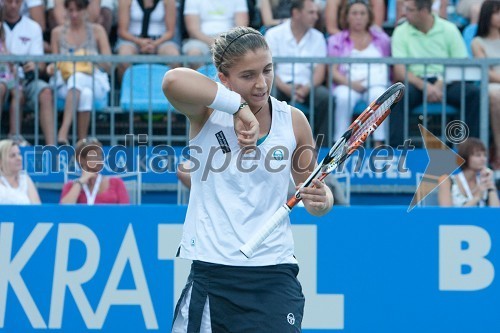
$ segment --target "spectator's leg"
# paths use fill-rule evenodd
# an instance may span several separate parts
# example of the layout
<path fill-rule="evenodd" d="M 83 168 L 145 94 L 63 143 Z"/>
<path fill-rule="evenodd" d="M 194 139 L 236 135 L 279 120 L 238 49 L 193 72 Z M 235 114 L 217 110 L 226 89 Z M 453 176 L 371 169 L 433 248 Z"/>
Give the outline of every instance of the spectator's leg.
<path fill-rule="evenodd" d="M 5 101 L 5 99 L 7 95 L 7 86 L 4 82 L 0 83 L 0 132 L 1 130 L 1 122 L 2 112 Z"/>
<path fill-rule="evenodd" d="M 88 135 L 88 131 L 90 126 L 91 112 L 93 100 L 93 96 L 91 88 L 87 87 L 81 87 L 80 101 L 78 107 L 78 111 L 77 116 L 78 114 L 77 125 L 77 134 L 79 140 L 86 138 Z M 86 77 L 89 79 L 89 76 Z"/>
<path fill-rule="evenodd" d="M 40 121 L 40 126 L 44 135 L 46 145 L 55 145 L 54 117 L 54 111 L 53 102 L 54 104 L 53 94 L 51 89 L 47 87 L 40 92 L 39 99 Z M 37 126 L 37 124 L 34 125 Z"/>
<path fill-rule="evenodd" d="M 198 56 L 209 55 L 210 53 L 210 46 L 205 43 L 199 40 L 193 39 L 188 39 L 184 44 L 182 48 L 182 52 L 184 55 L 191 56 Z M 192 63 L 188 65 L 195 70 L 204 64 L 196 63 Z"/>
<path fill-rule="evenodd" d="M 399 101 L 393 109 L 389 117 L 390 137 L 390 146 L 396 147 L 403 144 L 405 139 L 404 134 L 404 116 L 405 98 L 408 98 L 408 103 L 409 111 L 419 104 L 423 103 L 423 92 L 411 84 L 408 84 L 406 88 L 405 96 Z"/>
<path fill-rule="evenodd" d="M 314 87 L 314 136 L 323 135 L 323 145 L 329 146 L 328 129 L 329 120 L 328 117 L 328 101 L 330 94 L 328 88 L 322 85 Z M 333 99 L 333 110 L 335 110 L 335 99 Z"/>
<path fill-rule="evenodd" d="M 118 53 L 120 56 L 124 56 L 133 55 L 137 54 L 138 52 L 136 45 L 131 43 L 126 42 L 121 45 L 120 45 L 118 49 Z M 121 84 L 122 79 L 124 74 L 126 70 L 130 65 L 129 63 L 119 63 L 117 67 L 118 81 Z"/>
<path fill-rule="evenodd" d="M 494 158 L 491 163 L 492 167 L 496 170 L 500 170 L 500 89 L 492 89 L 489 91 L 490 109 L 490 122 L 494 145 Z"/>
<path fill-rule="evenodd" d="M 373 140 L 375 141 L 374 145 L 375 147 L 380 145 L 384 143 L 386 139 L 388 130 L 388 121 L 384 121 L 381 125 L 373 134 Z M 368 95 L 367 99 L 367 103 L 370 103 L 377 98 L 383 94 L 387 88 L 384 86 L 373 86 L 368 89 L 367 95 Z"/>
<path fill-rule="evenodd" d="M 68 89 L 66 96 L 65 104 L 62 122 L 58 132 L 58 142 L 63 143 L 68 143 L 68 136 L 69 130 L 71 126 L 73 118 L 73 109 L 74 109 L 73 105 L 77 106 L 79 103 L 80 91 L 76 89 Z"/>
<path fill-rule="evenodd" d="M 11 96 L 11 100 L 9 114 L 9 136 L 17 135 L 21 135 L 21 128 L 25 98 L 23 91 L 20 89 L 14 89 L 16 88 L 10 90 Z"/>
<path fill-rule="evenodd" d="M 158 54 L 160 55 L 169 56 L 180 56 L 179 47 L 175 42 L 169 41 L 167 41 L 159 46 L 158 50 Z M 175 68 L 180 66 L 180 64 L 178 63 L 168 63 L 166 64 L 172 68 Z"/>
<path fill-rule="evenodd" d="M 361 95 L 357 92 L 345 85 L 339 85 L 334 88 L 333 94 L 335 98 L 336 104 L 335 112 L 334 129 L 334 140 L 338 140 L 344 133 L 349 126 L 352 120 L 353 109 L 355 105 L 357 100 L 361 99 Z"/>
<path fill-rule="evenodd" d="M 111 8 L 106 7 L 102 7 L 101 6 L 99 19 L 98 23 L 103 26 L 108 36 L 110 35 L 113 22 L 113 13 Z"/>
<path fill-rule="evenodd" d="M 480 91 L 479 87 L 473 84 L 467 83 L 465 85 L 465 122 L 469 128 L 469 132 L 470 136 L 475 137 L 479 137 L 479 128 L 480 106 Z M 447 86 L 447 103 L 456 107 L 460 112 L 461 108 L 461 95 L 462 87 L 461 89 L 462 82 L 455 82 Z"/>

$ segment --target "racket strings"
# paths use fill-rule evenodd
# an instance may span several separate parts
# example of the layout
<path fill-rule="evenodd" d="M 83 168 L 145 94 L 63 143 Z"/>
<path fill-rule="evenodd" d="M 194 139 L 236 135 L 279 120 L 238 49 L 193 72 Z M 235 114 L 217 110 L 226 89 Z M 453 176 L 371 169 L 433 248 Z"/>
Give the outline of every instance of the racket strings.
<path fill-rule="evenodd" d="M 401 92 L 398 91 L 389 97 L 378 107 L 374 110 L 370 110 L 373 112 L 366 121 L 361 124 L 358 129 L 352 136 L 349 143 L 355 143 L 361 139 L 363 141 L 359 143 L 365 142 L 367 136 L 374 131 L 375 131 L 379 124 L 379 121 L 386 112 L 398 98 Z"/>

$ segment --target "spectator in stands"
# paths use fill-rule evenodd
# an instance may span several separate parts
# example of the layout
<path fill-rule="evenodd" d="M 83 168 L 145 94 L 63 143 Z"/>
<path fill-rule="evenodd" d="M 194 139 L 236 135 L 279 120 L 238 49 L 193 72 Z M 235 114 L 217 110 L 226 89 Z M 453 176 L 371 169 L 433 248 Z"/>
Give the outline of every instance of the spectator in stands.
<path fill-rule="evenodd" d="M 22 171 L 22 157 L 19 146 L 17 143 L 9 139 L 0 140 L 0 204 L 7 204 L 11 205 L 22 204 L 39 204 L 41 201 L 37 190 L 30 176 Z"/>
<path fill-rule="evenodd" d="M 478 25 L 477 35 L 472 41 L 472 51 L 475 58 L 500 58 L 500 1 L 496 0 L 487 0 L 482 4 Z M 491 67 L 489 74 L 489 98 L 491 125 L 494 142 L 494 154 L 491 165 L 496 170 L 500 170 L 500 65 L 496 65 Z"/>
<path fill-rule="evenodd" d="M 405 0 L 405 6 L 407 21 L 395 28 L 392 38 L 392 57 L 397 58 L 467 58 L 467 51 L 461 35 L 457 27 L 453 24 L 439 17 L 431 12 L 432 0 Z M 407 74 L 408 82 L 406 93 L 409 103 L 409 110 L 422 103 L 440 103 L 443 98 L 443 65 L 430 65 L 412 64 L 407 67 L 399 64 L 394 66 L 394 80 L 404 82 Z M 479 87 L 473 84 L 465 83 L 465 121 L 468 125 L 471 136 L 479 136 L 479 110 L 480 94 Z M 404 110 L 405 103 L 401 102 L 397 104 L 390 117 L 390 139 L 391 145 L 398 145 L 403 143 L 404 129 Z M 446 88 L 446 99 L 447 103 L 460 109 L 461 99 L 461 82 L 450 82 Z M 427 101 L 423 100 L 423 90 L 427 89 Z"/>
<path fill-rule="evenodd" d="M 112 26 L 116 20 L 118 5 L 118 0 L 90 0 L 87 12 L 88 17 L 87 18 L 89 22 L 102 24 L 107 34 L 110 35 Z M 49 31 L 56 27 L 65 23 L 66 17 L 64 2 L 64 0 L 47 0 L 47 16 Z"/>
<path fill-rule="evenodd" d="M 177 13 L 175 0 L 164 0 L 160 1 L 148 0 L 143 1 L 135 0 L 121 0 L 119 3 L 119 16 L 118 31 L 119 39 L 116 48 L 119 55 L 150 54 L 168 55 L 175 56 L 179 55 L 179 46 L 173 39 L 175 34 L 176 20 Z M 122 63 L 118 67 L 118 74 L 120 80 L 129 65 Z"/>
<path fill-rule="evenodd" d="M 286 21 L 279 25 L 268 30 L 265 35 L 268 44 L 274 57 L 327 57 L 326 42 L 322 33 L 313 28 L 318 18 L 317 7 L 313 0 L 292 0 L 291 11 L 291 19 Z M 308 106 L 312 90 L 314 94 L 315 134 L 326 134 L 328 130 L 328 104 L 329 94 L 328 90 L 324 85 L 326 68 L 325 64 L 289 63 L 278 63 L 276 67 L 275 86 L 277 87 L 276 98 L 279 100 L 295 102 Z M 313 80 L 311 83 L 311 75 Z"/>
<path fill-rule="evenodd" d="M 103 99 L 110 90 L 110 85 L 107 73 L 110 64 L 98 64 L 94 67 L 90 62 L 62 62 L 57 64 L 58 70 L 55 77 L 59 97 L 65 99 L 63 119 L 57 136 L 59 144 L 69 144 L 68 133 L 72 123 L 74 105 L 78 110 L 77 127 L 77 133 L 79 140 L 87 136 L 90 123 L 90 113 L 94 99 Z M 89 0 L 64 0 L 65 5 L 69 19 L 69 23 L 55 28 L 52 32 L 51 41 L 52 53 L 67 55 L 110 55 L 111 51 L 107 35 L 102 25 L 88 22 L 86 18 Z M 48 68 L 49 75 L 55 73 L 55 67 L 52 63 Z M 104 68 L 103 72 L 99 67 Z"/>
<path fill-rule="evenodd" d="M 32 110 L 36 109 L 35 105 L 38 103 L 38 109 L 40 116 L 40 125 L 45 136 L 45 144 L 50 145 L 55 144 L 54 128 L 54 120 L 53 97 L 52 91 L 47 83 L 40 79 L 35 79 L 35 73 L 36 65 L 32 60 L 22 63 L 20 68 L 22 89 L 19 107 L 11 108 L 9 136 L 14 138 L 23 145 L 28 143 L 21 135 L 21 123 L 24 103 L 26 102 L 28 108 Z M 20 8 L 24 2 L 18 0 L 4 0 L 4 18 L 3 27 L 5 31 L 5 37 L 7 49 L 11 54 L 27 56 L 44 55 L 42 30 L 36 22 L 25 16 L 20 16 Z M 46 68 L 44 63 L 38 63 L 39 76 L 41 76 Z M 15 114 L 15 109 L 19 109 L 19 114 Z"/>
<path fill-rule="evenodd" d="M 432 0 L 432 12 L 444 19 L 447 19 L 448 15 L 447 11 L 448 5 L 448 0 Z M 404 10 L 404 1 L 406 0 L 395 0 L 397 1 L 396 6 L 396 22 L 394 22 L 396 25 L 400 23 L 404 20 L 405 15 Z"/>
<path fill-rule="evenodd" d="M 325 10 L 325 17 L 326 31 L 328 35 L 333 35 L 341 31 L 342 27 L 345 27 L 345 22 L 341 22 L 340 18 L 344 7 L 353 0 L 327 0 Z M 386 13 L 385 4 L 384 0 L 369 0 L 370 2 L 373 14 L 373 24 L 374 24 L 381 28 L 385 20 Z"/>
<path fill-rule="evenodd" d="M 266 31 L 269 28 L 283 23 L 285 20 L 290 18 L 292 0 L 260 0 L 260 10 L 262 21 L 263 27 Z"/>
<path fill-rule="evenodd" d="M 389 80 L 388 66 L 384 64 L 360 64 L 345 65 L 336 64 L 332 66 L 332 73 L 334 84 L 333 92 L 336 102 L 336 111 L 334 125 L 334 138 L 339 138 L 348 127 L 351 122 L 353 108 L 359 100 L 363 100 L 368 103 L 382 94 L 388 86 Z M 390 57 L 391 48 L 389 36 L 380 28 L 372 25 L 373 21 L 373 12 L 367 0 L 352 0 L 344 8 L 341 21 L 346 23 L 341 32 L 329 37 L 328 42 L 328 55 L 334 57 L 369 58 L 375 58 Z M 381 144 L 386 138 L 387 122 L 384 122 L 381 128 L 373 134 L 377 145 Z"/>
<path fill-rule="evenodd" d="M 65 184 L 62 191 L 60 203 L 65 204 L 85 204 L 89 205 L 98 204 L 129 204 L 130 200 L 124 183 L 121 178 L 104 176 L 100 173 L 104 166 L 104 162 L 102 145 L 97 139 L 91 138 L 87 138 L 77 142 L 75 153 L 75 159 L 81 171 L 81 177 Z"/>
<path fill-rule="evenodd" d="M 500 207 L 500 203 L 497 190 L 494 182 L 492 170 L 486 167 L 487 159 L 486 148 L 483 142 L 479 138 L 469 137 L 465 142 L 459 145 L 458 149 L 458 153 L 466 162 L 461 166 L 461 170 L 458 174 L 449 176 L 447 175 L 441 177 L 438 196 L 440 206 L 469 207 L 482 207 L 486 206 L 495 207 Z"/>
<path fill-rule="evenodd" d="M 26 15 L 34 21 L 39 24 L 44 33 L 46 29 L 46 17 L 45 0 L 24 0 L 23 5 L 21 8 L 21 15 Z"/>
<path fill-rule="evenodd" d="M 470 21 L 470 24 L 474 24 L 478 23 L 478 21 L 480 14 L 481 7 L 484 0 L 458 0 L 456 6 L 456 12 Z"/>
<path fill-rule="evenodd" d="M 189 38 L 184 43 L 182 49 L 183 54 L 193 56 L 206 55 L 210 54 L 210 48 L 216 38 L 219 34 L 237 26 L 248 26 L 249 22 L 248 9 L 246 0 L 185 0 L 184 13 L 184 19 Z"/>

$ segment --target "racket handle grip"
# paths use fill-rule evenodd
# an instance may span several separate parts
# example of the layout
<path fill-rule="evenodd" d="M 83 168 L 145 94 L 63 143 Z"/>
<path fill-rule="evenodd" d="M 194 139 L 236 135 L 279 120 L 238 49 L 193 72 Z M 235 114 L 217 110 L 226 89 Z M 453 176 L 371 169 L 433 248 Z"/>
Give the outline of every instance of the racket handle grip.
<path fill-rule="evenodd" d="M 240 252 L 242 252 L 247 258 L 251 258 L 256 250 L 259 248 L 262 243 L 290 213 L 291 209 L 285 204 L 278 209 L 274 214 L 269 221 L 265 224 L 240 248 Z"/>

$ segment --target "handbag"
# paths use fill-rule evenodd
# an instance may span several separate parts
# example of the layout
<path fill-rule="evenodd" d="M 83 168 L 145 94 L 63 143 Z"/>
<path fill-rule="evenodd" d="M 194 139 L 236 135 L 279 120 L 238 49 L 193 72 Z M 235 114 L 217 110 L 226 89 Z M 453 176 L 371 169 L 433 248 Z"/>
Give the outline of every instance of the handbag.
<path fill-rule="evenodd" d="M 75 62 L 77 63 L 69 62 L 58 62 L 57 67 L 61 73 L 62 77 L 65 81 L 72 75 L 76 72 L 84 73 L 91 75 L 93 74 L 93 67 L 91 62 Z M 82 49 L 77 49 L 72 55 L 78 56 L 87 55 L 86 50 Z"/>

